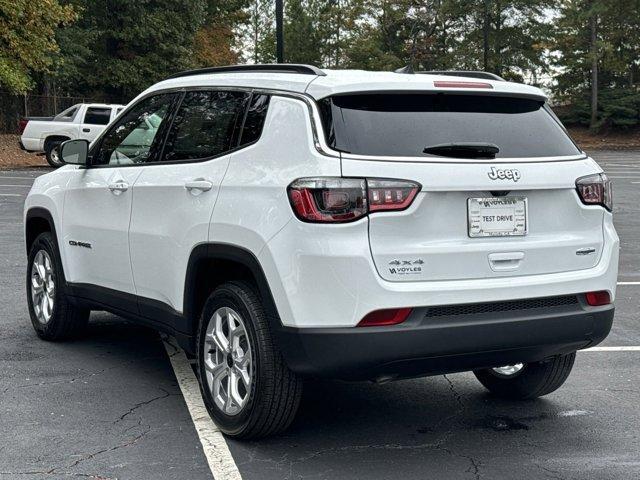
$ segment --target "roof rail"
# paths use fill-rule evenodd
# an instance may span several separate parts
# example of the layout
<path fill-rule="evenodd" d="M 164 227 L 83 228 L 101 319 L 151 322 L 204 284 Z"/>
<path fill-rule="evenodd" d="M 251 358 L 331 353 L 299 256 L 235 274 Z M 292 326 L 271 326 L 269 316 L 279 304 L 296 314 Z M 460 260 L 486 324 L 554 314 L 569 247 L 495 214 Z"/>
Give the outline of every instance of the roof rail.
<path fill-rule="evenodd" d="M 476 71 L 449 70 L 445 71 L 418 71 L 414 73 L 421 74 L 443 75 L 450 76 L 456 76 L 500 81 L 506 81 L 505 79 L 495 74 L 488 72 L 480 71 Z"/>
<path fill-rule="evenodd" d="M 297 64 L 290 64 L 285 63 L 281 64 L 248 64 L 211 67 L 180 72 L 166 78 L 171 79 L 195 75 L 240 72 L 261 72 L 284 73 L 293 73 L 323 76 L 327 74 L 317 67 L 311 65 Z"/>

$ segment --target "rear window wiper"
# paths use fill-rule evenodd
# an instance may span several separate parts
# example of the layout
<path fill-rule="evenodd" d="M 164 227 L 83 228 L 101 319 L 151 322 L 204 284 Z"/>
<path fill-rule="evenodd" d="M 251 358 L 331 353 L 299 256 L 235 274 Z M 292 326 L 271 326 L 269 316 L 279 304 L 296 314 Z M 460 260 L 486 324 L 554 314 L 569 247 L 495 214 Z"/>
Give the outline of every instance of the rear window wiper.
<path fill-rule="evenodd" d="M 490 143 L 474 143 L 454 142 L 456 143 L 439 144 L 425 147 L 423 153 L 454 158 L 482 158 L 493 159 L 500 150 L 497 145 Z"/>

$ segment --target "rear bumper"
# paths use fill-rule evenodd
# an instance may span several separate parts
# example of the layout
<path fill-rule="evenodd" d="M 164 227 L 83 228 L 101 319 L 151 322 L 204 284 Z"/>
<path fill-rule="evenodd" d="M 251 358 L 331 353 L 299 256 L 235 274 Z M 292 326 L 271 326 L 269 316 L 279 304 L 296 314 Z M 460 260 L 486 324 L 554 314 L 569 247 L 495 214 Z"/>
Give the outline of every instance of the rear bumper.
<path fill-rule="evenodd" d="M 20 148 L 21 149 L 28 152 L 39 152 L 43 150 L 41 144 L 40 139 L 37 138 L 21 137 L 18 143 Z"/>
<path fill-rule="evenodd" d="M 497 312 L 447 317 L 427 317 L 425 309 L 416 309 L 404 324 L 390 327 L 296 329 L 283 327 L 279 332 L 281 349 L 290 368 L 302 375 L 358 380 L 366 379 L 381 380 L 465 371 L 523 362 L 539 361 L 555 355 L 568 353 L 597 344 L 607 336 L 611 328 L 614 314 L 614 305 L 603 307 L 587 307 L 581 297 L 576 305 L 514 312 Z"/>

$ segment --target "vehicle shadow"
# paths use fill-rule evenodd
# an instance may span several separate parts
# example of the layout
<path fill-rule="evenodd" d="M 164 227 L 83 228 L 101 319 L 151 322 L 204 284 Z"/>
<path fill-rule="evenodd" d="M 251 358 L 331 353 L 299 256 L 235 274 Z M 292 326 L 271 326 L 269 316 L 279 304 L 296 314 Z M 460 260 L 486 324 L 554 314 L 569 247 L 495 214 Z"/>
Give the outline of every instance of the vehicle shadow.
<path fill-rule="evenodd" d="M 280 436 L 249 443 L 230 442 L 232 452 L 245 479 L 258 478 L 421 478 L 478 478 L 490 471 L 488 478 L 545 478 L 553 473 L 553 465 L 545 465 L 546 459 L 563 454 L 560 450 L 566 447 L 568 455 L 572 444 L 597 443 L 598 439 L 588 438 L 590 412 L 565 413 L 571 403 L 566 397 L 558 401 L 558 396 L 523 402 L 501 400 L 488 394 L 471 373 L 466 373 L 382 384 L 317 381 L 307 382 L 298 416 L 289 430 Z"/>

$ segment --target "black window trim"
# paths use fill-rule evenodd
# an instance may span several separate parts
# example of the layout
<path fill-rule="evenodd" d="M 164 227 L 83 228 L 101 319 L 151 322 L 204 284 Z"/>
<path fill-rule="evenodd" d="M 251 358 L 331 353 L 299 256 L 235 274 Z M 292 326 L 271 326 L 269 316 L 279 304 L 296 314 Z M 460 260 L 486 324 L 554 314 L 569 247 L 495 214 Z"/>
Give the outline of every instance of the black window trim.
<path fill-rule="evenodd" d="M 532 94 L 520 92 L 470 91 L 436 91 L 432 89 L 417 89 L 413 90 L 401 89 L 373 89 L 371 90 L 349 91 L 334 93 L 318 99 L 314 99 L 318 113 L 319 128 L 318 137 L 325 144 L 318 149 L 323 153 L 346 159 L 374 161 L 412 163 L 443 163 L 447 164 L 454 163 L 477 163 L 476 159 L 458 159 L 434 157 L 387 155 L 370 155 L 347 152 L 336 149 L 329 144 L 327 134 L 323 120 L 320 103 L 333 97 L 381 94 L 427 94 L 450 95 L 466 95 L 496 97 L 519 98 L 541 101 L 543 109 L 565 132 L 570 140 L 578 150 L 578 154 L 572 155 L 541 157 L 502 157 L 494 159 L 491 163 L 525 163 L 533 161 L 548 163 L 582 160 L 589 157 L 580 146 L 574 140 L 549 106 L 547 98 Z"/>
<path fill-rule="evenodd" d="M 380 156 L 376 157 L 342 153 L 333 149 L 326 144 L 324 131 L 320 115 L 318 102 L 323 98 L 317 99 L 306 93 L 277 88 L 235 85 L 229 86 L 169 87 L 151 91 L 139 99 L 135 104 L 127 106 L 123 112 L 127 112 L 141 101 L 151 96 L 166 93 L 183 92 L 189 90 L 210 90 L 214 89 L 222 90 L 245 91 L 297 100 L 304 103 L 309 117 L 313 143 L 317 152 L 329 158 L 350 158 L 356 160 L 414 163 L 425 163 L 424 157 L 386 157 Z M 536 162 L 549 162 L 549 163 L 581 160 L 589 158 L 583 150 L 581 154 L 571 156 L 549 157 L 537 157 Z M 499 92 L 477 92 L 480 94 L 541 99 L 541 96 L 510 92 L 508 93 Z M 78 168 L 123 168 L 134 166 L 170 164 L 170 162 L 158 162 L 135 165 L 123 165 L 83 166 Z M 523 163 L 530 162 L 532 158 L 512 158 L 496 159 L 493 163 Z M 429 163 L 470 163 L 475 161 L 457 159 L 453 162 L 449 159 L 433 159 Z M 102 138 L 110 129 L 105 129 L 94 142 L 90 152 L 90 156 L 96 145 L 100 144 Z M 375 93 L 406 92 L 406 90 L 385 90 L 373 90 L 361 93 Z M 433 90 L 415 90 L 414 93 L 425 92 L 433 93 Z M 353 94 L 358 92 L 342 92 L 334 95 L 347 94 Z M 246 144 L 242 148 L 248 147 L 253 144 Z M 238 150 L 234 150 L 226 153 L 232 153 Z"/>
<path fill-rule="evenodd" d="M 234 131 L 239 128 L 240 134 L 234 136 L 238 139 L 235 147 L 214 156 L 196 159 L 188 159 L 167 161 L 157 160 L 137 164 L 117 165 L 106 164 L 102 165 L 95 165 L 89 164 L 80 168 L 88 169 L 99 168 L 123 168 L 196 163 L 200 163 L 216 159 L 242 150 L 259 142 L 262 137 L 264 129 L 260 131 L 260 135 L 255 141 L 245 144 L 240 144 L 242 128 L 254 95 L 267 95 L 271 97 L 279 92 L 247 87 L 223 86 L 200 86 L 196 87 L 178 87 L 156 90 L 140 98 L 133 104 L 127 106 L 119 115 L 124 117 L 129 111 L 147 99 L 158 95 L 175 93 L 179 94 L 175 100 L 168 115 L 169 121 L 166 128 L 162 127 L 158 141 L 163 143 L 157 158 L 162 158 L 168 134 L 180 106 L 186 94 L 193 91 L 225 91 L 244 92 L 249 94 L 240 126 L 236 124 Z M 114 124 L 100 135 L 90 150 L 89 155 L 90 160 L 100 147 L 103 139 L 115 126 Z M 283 91 L 280 95 L 286 95 L 287 91 Z"/>

